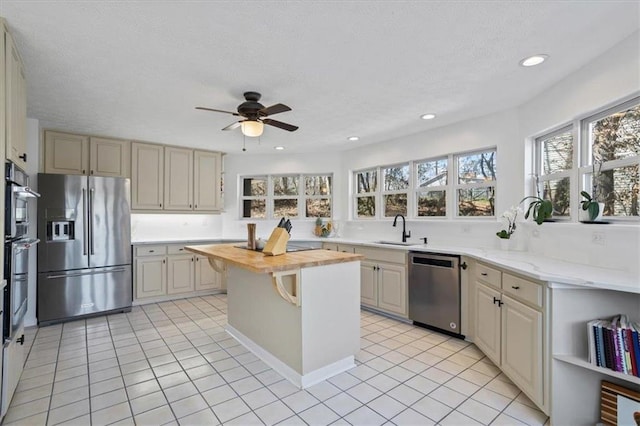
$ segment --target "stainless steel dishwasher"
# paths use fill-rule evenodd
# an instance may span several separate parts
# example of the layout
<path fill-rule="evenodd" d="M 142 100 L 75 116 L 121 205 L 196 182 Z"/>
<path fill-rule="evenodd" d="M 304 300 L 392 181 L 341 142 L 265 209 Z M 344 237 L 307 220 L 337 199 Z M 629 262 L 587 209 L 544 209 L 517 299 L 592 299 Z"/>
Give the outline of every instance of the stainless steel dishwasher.
<path fill-rule="evenodd" d="M 409 318 L 417 323 L 439 329 L 451 334 L 461 335 L 460 324 L 461 315 L 460 300 L 460 256 L 418 252 L 409 252 Z"/>

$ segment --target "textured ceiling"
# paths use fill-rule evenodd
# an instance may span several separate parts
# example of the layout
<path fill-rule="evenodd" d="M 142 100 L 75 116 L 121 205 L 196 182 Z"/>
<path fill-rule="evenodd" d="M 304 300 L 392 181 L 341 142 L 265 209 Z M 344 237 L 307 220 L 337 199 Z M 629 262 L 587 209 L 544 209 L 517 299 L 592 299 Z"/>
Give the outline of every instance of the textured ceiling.
<path fill-rule="evenodd" d="M 0 15 L 6 18 L 25 62 L 28 82 L 28 116 L 39 119 L 42 127 L 236 152 L 242 147 L 242 132 L 219 130 L 235 120 L 229 115 L 194 110 L 195 105 L 234 111 L 247 89 L 262 92 L 264 106 L 282 102 L 294 110 L 272 117 L 301 127 L 293 133 L 266 126 L 261 141 L 246 138 L 249 153 L 272 153 L 275 145 L 285 145 L 288 152 L 341 150 L 403 136 L 510 107 L 525 102 L 638 30 L 640 18 L 639 2 L 595 1 L 114 1 L 30 1 L 0 0 Z M 517 61 L 535 53 L 549 53 L 550 59 L 540 67 L 521 68 Z M 423 112 L 437 112 L 438 118 L 427 122 L 418 118 Z M 347 142 L 347 136 L 360 135 L 360 142 Z"/>

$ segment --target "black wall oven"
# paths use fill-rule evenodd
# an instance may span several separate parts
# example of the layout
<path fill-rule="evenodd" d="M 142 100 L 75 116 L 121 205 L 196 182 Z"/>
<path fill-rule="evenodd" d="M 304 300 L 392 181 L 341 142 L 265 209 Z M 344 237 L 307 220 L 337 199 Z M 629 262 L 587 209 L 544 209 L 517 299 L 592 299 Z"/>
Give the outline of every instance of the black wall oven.
<path fill-rule="evenodd" d="M 16 330 L 20 328 L 27 310 L 29 252 L 40 240 L 28 237 L 29 225 L 28 203 L 40 195 L 28 187 L 29 179 L 27 174 L 12 163 L 8 162 L 5 169 L 6 186 L 5 191 L 5 250 L 4 275 L 7 280 L 4 297 L 3 341 L 11 340 L 20 336 L 14 336 Z"/>

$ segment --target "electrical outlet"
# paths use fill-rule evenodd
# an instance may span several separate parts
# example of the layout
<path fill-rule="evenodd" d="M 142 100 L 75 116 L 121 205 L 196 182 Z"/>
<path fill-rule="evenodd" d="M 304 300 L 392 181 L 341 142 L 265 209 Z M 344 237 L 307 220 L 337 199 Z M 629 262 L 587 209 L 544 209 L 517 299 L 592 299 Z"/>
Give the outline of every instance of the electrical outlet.
<path fill-rule="evenodd" d="M 534 229 L 531 234 L 533 238 L 538 238 L 540 237 L 540 233 L 538 229 Z"/>
<path fill-rule="evenodd" d="M 600 245 L 605 245 L 605 236 L 603 232 L 593 232 L 592 235 L 592 243 Z"/>
<path fill-rule="evenodd" d="M 462 233 L 467 233 L 467 234 L 471 232 L 471 228 L 470 225 L 466 224 L 465 224 L 463 225 L 462 226 Z"/>

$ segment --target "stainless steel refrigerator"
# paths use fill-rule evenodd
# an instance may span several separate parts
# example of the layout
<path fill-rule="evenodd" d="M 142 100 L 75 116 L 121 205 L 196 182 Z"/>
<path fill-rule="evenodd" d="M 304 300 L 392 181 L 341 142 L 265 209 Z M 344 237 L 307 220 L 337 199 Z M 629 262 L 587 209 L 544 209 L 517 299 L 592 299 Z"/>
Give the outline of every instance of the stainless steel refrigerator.
<path fill-rule="evenodd" d="M 41 196 L 38 202 L 38 236 L 41 242 L 38 246 L 37 313 L 39 324 L 46 324 L 84 316 L 117 311 L 127 311 L 131 309 L 132 296 L 129 179 L 119 178 L 48 174 L 38 174 L 38 183 Z"/>

